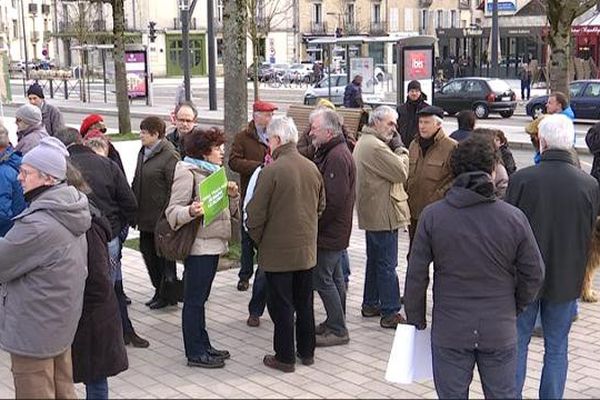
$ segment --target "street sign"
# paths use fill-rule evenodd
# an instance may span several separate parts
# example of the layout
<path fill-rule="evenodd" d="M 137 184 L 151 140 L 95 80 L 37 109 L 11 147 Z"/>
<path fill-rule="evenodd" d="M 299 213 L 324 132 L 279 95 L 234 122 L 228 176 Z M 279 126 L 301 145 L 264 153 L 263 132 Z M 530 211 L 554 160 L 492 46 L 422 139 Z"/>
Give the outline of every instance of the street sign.
<path fill-rule="evenodd" d="M 144 98 L 148 96 L 148 70 L 146 50 L 125 50 L 125 60 L 128 88 L 128 98 Z"/>

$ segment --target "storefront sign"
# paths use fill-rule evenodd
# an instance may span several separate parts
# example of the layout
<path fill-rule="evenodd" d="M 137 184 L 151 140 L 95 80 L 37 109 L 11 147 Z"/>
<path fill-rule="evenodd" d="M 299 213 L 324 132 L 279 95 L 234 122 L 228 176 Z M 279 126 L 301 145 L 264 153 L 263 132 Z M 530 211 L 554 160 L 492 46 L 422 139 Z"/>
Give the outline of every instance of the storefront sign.
<path fill-rule="evenodd" d="M 136 50 L 134 51 L 126 51 L 125 56 L 125 60 L 128 88 L 128 96 L 131 98 L 147 97 L 147 65 L 146 52 L 142 50 Z"/>
<path fill-rule="evenodd" d="M 588 33 L 592 34 L 596 34 L 600 33 L 600 26 L 576 26 L 572 27 L 571 32 L 574 34 L 584 34 Z"/>
<path fill-rule="evenodd" d="M 511 14 L 517 12 L 517 7 L 516 0 L 498 0 L 497 4 L 498 8 L 498 12 L 504 14 Z M 488 15 L 493 12 L 493 0 L 486 0 L 486 5 L 485 10 Z"/>
<path fill-rule="evenodd" d="M 433 49 L 429 47 L 427 48 L 407 48 L 403 49 L 404 55 L 403 82 L 404 80 L 404 93 L 407 93 L 408 89 L 408 83 L 413 80 L 421 82 L 422 92 L 426 94 L 429 100 L 433 98 L 433 64 Z"/>

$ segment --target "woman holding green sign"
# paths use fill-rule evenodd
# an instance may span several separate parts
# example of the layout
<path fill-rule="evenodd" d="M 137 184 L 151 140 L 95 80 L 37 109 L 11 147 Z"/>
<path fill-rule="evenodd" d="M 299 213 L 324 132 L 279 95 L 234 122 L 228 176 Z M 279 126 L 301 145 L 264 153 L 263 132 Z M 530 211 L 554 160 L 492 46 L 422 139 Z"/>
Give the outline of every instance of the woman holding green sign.
<path fill-rule="evenodd" d="M 228 243 L 231 233 L 231 218 L 239 218 L 239 192 L 236 182 L 227 182 L 222 166 L 224 154 L 225 137 L 223 132 L 215 127 L 207 130 L 197 127 L 184 137 L 185 158 L 176 166 L 169 204 L 166 210 L 166 216 L 171 227 L 176 230 L 198 218 L 202 220 L 189 256 L 184 260 L 184 303 L 182 315 L 182 325 L 186 357 L 190 367 L 217 368 L 225 367 L 224 360 L 230 357 L 229 351 L 212 348 L 206 329 L 205 316 L 205 307 L 217 269 L 219 256 L 228 250 Z M 219 199 L 219 190 L 213 190 L 208 197 L 199 197 L 199 188 L 207 189 L 203 181 L 210 182 L 212 187 L 219 187 L 219 178 L 223 179 L 221 187 L 224 199 Z"/>

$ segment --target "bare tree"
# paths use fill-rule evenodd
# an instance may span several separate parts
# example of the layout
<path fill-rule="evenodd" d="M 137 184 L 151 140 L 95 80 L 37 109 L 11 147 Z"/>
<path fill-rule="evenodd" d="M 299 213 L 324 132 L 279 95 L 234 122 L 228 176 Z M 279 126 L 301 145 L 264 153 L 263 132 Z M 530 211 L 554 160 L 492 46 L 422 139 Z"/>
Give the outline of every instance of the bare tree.
<path fill-rule="evenodd" d="M 548 41 L 551 51 L 550 59 L 548 67 L 550 87 L 552 91 L 560 91 L 568 95 L 569 79 L 569 75 L 571 60 L 571 26 L 575 18 L 596 5 L 597 0 L 546 0 L 546 12 L 550 28 L 548 37 Z"/>
<path fill-rule="evenodd" d="M 248 21 L 247 28 L 248 36 L 252 44 L 253 58 L 253 79 L 254 99 L 259 100 L 259 92 L 258 71 L 260 60 L 260 53 L 261 41 L 267 37 L 272 28 L 276 28 L 284 24 L 289 19 L 288 14 L 293 8 L 293 2 L 298 0 L 245 0 L 247 8 Z"/>

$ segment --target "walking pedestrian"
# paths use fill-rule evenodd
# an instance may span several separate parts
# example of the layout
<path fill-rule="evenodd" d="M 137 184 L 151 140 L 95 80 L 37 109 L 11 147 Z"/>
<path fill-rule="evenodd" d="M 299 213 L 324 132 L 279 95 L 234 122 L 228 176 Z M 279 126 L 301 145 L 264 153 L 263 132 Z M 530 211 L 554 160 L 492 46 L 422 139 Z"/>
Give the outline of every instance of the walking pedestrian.
<path fill-rule="evenodd" d="M 16 398 L 75 398 L 71 353 L 71 347 L 82 310 L 84 287 L 87 274 L 87 246 L 85 234 L 92 225 L 87 196 L 65 183 L 68 152 L 58 138 L 46 137 L 24 156 L 19 175 L 19 179 L 29 205 L 24 211 L 13 219 L 14 225 L 5 237 L 0 238 L 0 283 L 2 287 L 2 300 L 0 304 L 0 347 L 11 354 L 11 364 Z"/>
<path fill-rule="evenodd" d="M 519 77 L 521 85 L 521 99 L 529 101 L 530 100 L 531 86 L 532 74 L 530 69 L 527 63 L 523 63 L 519 71 Z"/>
<path fill-rule="evenodd" d="M 434 382 L 439 398 L 468 398 L 475 363 L 480 375 L 485 398 L 516 398 L 515 376 L 517 360 L 516 341 L 516 317 L 535 297 L 542 283 L 543 263 L 535 238 L 525 215 L 518 209 L 496 198 L 493 178 L 498 161 L 498 155 L 491 140 L 480 134 L 458 144 L 450 159 L 454 182 L 443 199 L 428 206 L 421 213 L 407 268 L 404 302 L 408 322 L 423 330 L 426 326 L 426 294 L 429 283 L 429 265 L 433 261 L 434 275 L 433 329 L 431 334 Z"/>
<path fill-rule="evenodd" d="M 30 104 L 25 104 L 18 108 L 15 114 L 15 120 L 17 127 L 17 135 L 18 141 L 15 150 L 22 155 L 24 155 L 39 144 L 41 140 L 48 135 L 42 122 L 42 117 L 41 110 L 37 107 Z"/>
<path fill-rule="evenodd" d="M 361 75 L 355 75 L 353 79 L 345 88 L 343 102 L 344 107 L 349 108 L 362 108 L 364 104 L 362 97 L 362 90 L 361 86 L 363 78 Z"/>
<path fill-rule="evenodd" d="M 63 117 L 60 111 L 57 107 L 50 104 L 45 100 L 43 89 L 36 81 L 27 89 L 27 96 L 29 103 L 41 109 L 42 117 L 42 121 L 48 135 L 52 136 L 65 126 Z"/>
<path fill-rule="evenodd" d="M 247 208 L 248 215 L 247 224 L 249 234 L 258 247 L 258 263 L 265 272 L 268 288 L 267 306 L 274 325 L 274 355 L 266 355 L 262 362 L 268 367 L 287 372 L 295 371 L 295 349 L 303 365 L 314 364 L 315 332 L 313 300 L 313 285 L 312 270 L 317 262 L 317 242 L 318 220 L 325 207 L 325 196 L 322 178 L 315 164 L 298 153 L 297 149 L 298 131 L 292 119 L 285 117 L 274 117 L 267 127 L 268 140 L 274 162 L 261 171 L 254 194 Z"/>
<path fill-rule="evenodd" d="M 418 118 L 417 113 L 422 109 L 430 105 L 426 102 L 427 96 L 422 91 L 420 82 L 415 80 L 408 83 L 408 91 L 405 103 L 397 107 L 398 118 L 397 125 L 397 129 L 402 139 L 404 147 L 408 148 L 414 137 L 418 135 Z"/>
<path fill-rule="evenodd" d="M 154 291 L 152 298 L 145 303 L 150 309 L 158 309 L 177 304 L 177 299 L 168 296 L 174 292 L 169 288 L 177 279 L 175 261 L 167 259 L 158 255 L 156 250 L 154 233 L 156 224 L 168 201 L 176 165 L 179 160 L 179 155 L 174 147 L 165 137 L 166 124 L 160 117 L 150 116 L 141 121 L 140 128 L 140 138 L 142 146 L 138 154 L 136 169 L 132 186 L 138 204 L 137 215 L 137 227 L 140 232 L 140 248 Z"/>
<path fill-rule="evenodd" d="M 10 229 L 13 225 L 12 218 L 20 214 L 26 206 L 21 185 L 18 180 L 18 176 L 22 158 L 20 154 L 16 152 L 10 144 L 8 130 L 0 123 L 0 237 L 3 237 Z"/>
<path fill-rule="evenodd" d="M 229 182 L 227 189 L 229 200 L 229 208 L 223 211 L 208 225 L 199 228 L 189 255 L 184 261 L 184 302 L 182 314 L 182 327 L 187 365 L 191 367 L 214 368 L 221 368 L 225 366 L 225 360 L 231 357 L 229 351 L 216 349 L 212 346 L 206 329 L 205 308 L 217 270 L 219 256 L 228 251 L 228 241 L 231 235 L 231 220 L 239 217 L 239 192 L 236 182 Z M 221 168 L 223 164 L 225 136 L 223 132 L 216 128 L 206 130 L 196 126 L 183 140 L 185 156 L 176 166 L 168 205 L 165 214 L 172 229 L 176 230 L 198 218 L 202 218 L 204 214 L 203 203 L 198 198 L 197 188 L 199 183 Z"/>
<path fill-rule="evenodd" d="M 229 161 L 230 169 L 240 174 L 241 196 L 245 196 L 250 178 L 256 168 L 262 164 L 270 162 L 271 154 L 266 129 L 273 116 L 274 111 L 277 110 L 277 105 L 262 101 L 256 101 L 253 105 L 253 118 L 245 129 L 236 134 L 231 150 Z M 254 267 L 255 247 L 246 231 L 242 227 L 241 232 L 241 249 L 240 270 L 238 275 L 239 279 L 237 286 L 238 291 L 246 291 L 249 287 L 249 281 L 254 272 Z"/>
<path fill-rule="evenodd" d="M 568 366 L 568 336 L 576 308 L 576 302 L 581 293 L 590 240 L 600 203 L 600 191 L 597 181 L 577 167 L 570 153 L 575 135 L 573 122 L 565 115 L 549 115 L 539 124 L 540 164 L 515 172 L 509 183 L 506 201 L 520 208 L 528 218 L 540 248 L 545 265 L 545 275 L 544 284 L 538 298 L 519 315 L 517 323 L 518 339 L 517 398 L 521 397 L 527 369 L 527 353 L 537 314 L 540 310 L 544 342 L 544 360 L 539 389 L 539 398 L 563 398 Z"/>
<path fill-rule="evenodd" d="M 351 233 L 355 196 L 356 168 L 350 151 L 343 135 L 342 123 L 335 111 L 325 108 L 318 108 L 310 114 L 310 137 L 316 150 L 314 161 L 322 175 L 325 189 L 326 206 L 319 220 L 317 242 L 317 263 L 313 273 L 313 286 L 323 301 L 326 312 L 326 320 L 316 327 L 316 346 L 331 346 L 349 343 L 349 335 L 345 320 L 346 308 L 346 291 L 341 263 L 343 253 L 348 247 Z"/>
<path fill-rule="evenodd" d="M 399 134 L 395 131 L 398 114 L 392 107 L 380 106 L 370 114 L 368 126 L 363 128 L 353 154 L 356 165 L 356 207 L 360 229 L 365 230 L 367 255 L 363 298 L 361 312 L 364 317 L 381 317 L 380 326 L 384 328 L 396 328 L 398 323 L 403 323 L 404 319 L 399 313 L 401 307 L 398 278 L 396 273 L 398 249 L 398 229 L 406 226 L 410 220 L 410 216 L 405 189 L 409 168 L 408 151 L 402 144 Z"/>

